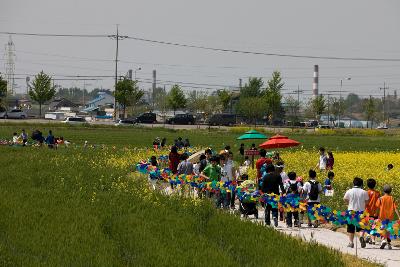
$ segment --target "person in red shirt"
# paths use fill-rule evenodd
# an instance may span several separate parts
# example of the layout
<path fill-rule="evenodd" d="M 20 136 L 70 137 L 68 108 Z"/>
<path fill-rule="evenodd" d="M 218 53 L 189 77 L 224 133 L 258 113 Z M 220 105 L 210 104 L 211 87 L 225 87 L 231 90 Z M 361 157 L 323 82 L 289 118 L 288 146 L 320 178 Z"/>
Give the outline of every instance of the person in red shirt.
<path fill-rule="evenodd" d="M 257 182 L 258 184 L 258 180 L 262 177 L 262 173 L 260 171 L 262 166 L 266 163 L 266 165 L 272 164 L 272 160 L 270 158 L 266 158 L 266 151 L 265 149 L 261 149 L 260 152 L 260 157 L 256 162 L 257 178 Z"/>
<path fill-rule="evenodd" d="M 394 219 L 394 213 L 396 212 L 397 216 L 400 218 L 399 212 L 398 211 L 397 206 L 393 197 L 391 194 L 392 189 L 390 185 L 384 185 L 383 190 L 385 195 L 381 197 L 377 200 L 376 205 L 379 209 L 379 219 L 382 221 L 388 220 L 391 221 Z M 384 249 L 387 243 L 388 249 L 392 249 L 390 235 L 389 233 L 386 233 L 385 236 L 382 236 L 382 240 L 381 244 L 380 249 Z"/>
<path fill-rule="evenodd" d="M 177 168 L 180 162 L 181 155 L 178 153 L 176 145 L 171 147 L 171 152 L 169 154 L 169 168 L 173 174 L 176 174 L 177 172 Z"/>
<path fill-rule="evenodd" d="M 366 206 L 365 211 L 368 212 L 369 216 L 373 218 L 373 219 L 377 219 L 378 217 L 378 207 L 377 209 L 376 204 L 377 200 L 380 198 L 380 194 L 376 189 L 375 191 L 376 184 L 376 180 L 372 178 L 371 178 L 367 180 L 368 191 L 367 192 L 369 197 L 369 201 Z M 366 242 L 370 244 L 375 244 L 375 240 L 376 238 L 377 237 L 373 236 L 372 237 L 368 235 L 366 238 Z M 364 231 L 362 236 L 364 236 L 365 232 Z"/>

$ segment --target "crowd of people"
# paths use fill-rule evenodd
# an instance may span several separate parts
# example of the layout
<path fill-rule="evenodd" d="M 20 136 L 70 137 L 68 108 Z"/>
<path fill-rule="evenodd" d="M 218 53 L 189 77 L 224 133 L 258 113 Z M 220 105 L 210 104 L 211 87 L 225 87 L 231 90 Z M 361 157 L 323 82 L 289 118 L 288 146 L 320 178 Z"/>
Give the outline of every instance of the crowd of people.
<path fill-rule="evenodd" d="M 48 134 L 45 138 L 42 133 L 39 129 L 34 130 L 31 134 L 31 138 L 33 142 L 34 143 L 30 144 L 28 142 L 29 137 L 27 132 L 23 129 L 22 129 L 20 135 L 16 132 L 14 132 L 12 137 L 12 141 L 9 145 L 20 146 L 34 145 L 41 146 L 45 145 L 49 148 L 52 149 L 56 149 L 60 146 L 63 145 L 67 146 L 71 143 L 67 140 L 64 140 L 64 137 L 60 136 L 61 137 L 55 137 L 53 134 L 52 130 L 49 130 Z"/>
<path fill-rule="evenodd" d="M 220 181 L 224 182 L 235 181 L 240 185 L 246 183 L 262 193 L 275 195 L 297 197 L 306 204 L 309 209 L 321 203 L 321 195 L 332 196 L 334 188 L 333 182 L 335 175 L 333 171 L 334 165 L 334 157 L 331 151 L 326 153 L 324 148 L 319 148 L 319 160 L 315 169 L 310 169 L 308 173 L 308 180 L 304 180 L 293 171 L 286 173 L 284 162 L 278 153 L 268 154 L 263 148 L 259 152 L 260 157 L 255 164 L 257 172 L 255 180 L 248 180 L 247 172 L 242 170 L 250 166 L 249 159 L 242 152 L 244 146 L 240 146 L 239 152 L 243 160 L 240 166 L 235 163 L 230 146 L 226 146 L 221 152 L 215 153 L 210 149 L 206 149 L 195 162 L 190 161 L 187 153 L 178 153 L 180 147 L 173 145 L 168 156 L 168 168 L 174 174 L 198 175 L 208 181 Z M 355 177 L 353 183 L 353 187 L 346 192 L 343 199 L 348 205 L 348 211 L 367 211 L 373 218 L 382 220 L 393 220 L 395 212 L 400 218 L 394 199 L 391 195 L 391 187 L 384 184 L 382 197 L 376 189 L 376 179 L 368 179 L 367 183 L 368 191 L 363 190 L 363 179 Z M 278 221 L 285 221 L 288 227 L 300 227 L 304 219 L 304 211 L 285 211 L 280 207 L 274 207 L 269 204 L 263 204 L 265 216 L 264 220 L 266 225 L 278 227 Z M 236 197 L 234 190 L 223 193 L 216 191 L 205 191 L 197 190 L 199 197 L 211 198 L 218 208 L 229 209 L 236 209 L 235 203 Z M 246 216 L 253 214 L 258 218 L 257 203 L 243 203 L 239 200 L 239 210 Z M 362 230 L 349 223 L 346 230 L 349 234 L 349 247 L 354 247 L 355 233 Z M 374 244 L 376 239 L 362 231 L 359 237 L 361 247 L 365 248 L 367 243 Z M 382 236 L 380 248 L 391 247 L 390 236 Z M 307 215 L 307 223 L 309 227 L 319 227 L 319 220 L 313 220 Z M 319 175 L 325 177 L 323 184 L 317 180 L 317 170 L 319 170 Z M 157 159 L 154 155 L 151 160 L 152 166 L 158 166 Z M 394 165 L 388 164 L 388 170 L 392 169 Z"/>

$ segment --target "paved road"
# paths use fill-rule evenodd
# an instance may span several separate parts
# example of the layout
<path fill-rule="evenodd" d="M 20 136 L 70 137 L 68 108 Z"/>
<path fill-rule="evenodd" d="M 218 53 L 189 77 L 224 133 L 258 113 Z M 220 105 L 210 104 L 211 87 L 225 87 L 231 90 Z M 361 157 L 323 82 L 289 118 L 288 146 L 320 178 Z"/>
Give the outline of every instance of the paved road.
<path fill-rule="evenodd" d="M 178 129 L 176 130 L 185 129 L 207 129 L 210 127 L 207 125 L 175 125 L 165 124 L 159 123 L 161 124 L 138 124 L 144 127 L 158 128 L 163 127 L 169 129 Z M 19 119 L 0 119 L 0 123 L 28 123 L 37 124 L 56 123 L 54 124 L 60 123 L 64 122 L 54 120 L 36 119 L 27 119 L 23 120 Z M 276 132 L 286 132 L 291 131 L 291 128 L 277 128 L 265 127 L 260 125 L 259 128 L 263 128 L 269 131 Z M 98 125 L 114 125 L 114 122 L 108 121 L 94 121 L 89 124 Z M 212 126 L 209 128 L 216 129 L 228 129 L 232 127 L 224 126 Z M 308 132 L 313 132 L 315 129 L 307 129 Z M 247 125 L 247 127 L 253 127 L 251 125 Z M 246 124 L 242 126 L 246 128 Z M 128 126 L 122 126 L 125 127 L 130 127 Z"/>

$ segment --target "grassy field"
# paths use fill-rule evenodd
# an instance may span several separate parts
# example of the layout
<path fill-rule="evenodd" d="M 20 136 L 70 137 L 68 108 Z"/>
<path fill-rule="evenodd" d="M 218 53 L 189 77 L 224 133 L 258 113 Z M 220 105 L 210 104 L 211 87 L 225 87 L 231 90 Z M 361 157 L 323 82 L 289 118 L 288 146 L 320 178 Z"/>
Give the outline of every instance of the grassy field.
<path fill-rule="evenodd" d="M 135 162 L 144 155 L 139 151 L 133 151 L 108 149 L 100 150 L 67 149 L 51 150 L 46 149 L 0 146 L 0 163 L 2 167 L 0 183 L 0 266 L 7 266 L 270 266 L 311 266 L 315 263 L 319 266 L 372 266 L 374 265 L 314 244 L 304 243 L 262 226 L 241 220 L 237 217 L 226 214 L 217 210 L 208 202 L 164 196 L 149 190 L 139 176 L 127 175 L 127 164 Z"/>
<path fill-rule="evenodd" d="M 82 145 L 86 140 L 91 144 L 103 144 L 121 147 L 150 147 L 155 137 L 165 137 L 170 145 L 177 137 L 188 138 L 193 146 L 209 146 L 219 149 L 228 143 L 236 152 L 242 142 L 249 146 L 253 143 L 259 144 L 265 140 L 238 141 L 236 138 L 246 131 L 246 128 L 233 128 L 230 130 L 220 130 L 216 129 L 206 130 L 178 130 L 158 128 L 121 127 L 105 126 L 92 126 L 86 127 L 55 124 L 0 124 L 0 139 L 11 139 L 14 131 L 20 133 L 21 129 L 25 129 L 30 133 L 36 129 L 41 130 L 45 136 L 50 128 L 56 137 L 61 136 L 77 145 Z M 334 151 L 392 151 L 398 149 L 400 145 L 400 135 L 380 135 L 374 136 L 357 134 L 353 135 L 346 133 L 346 135 L 337 134 L 334 132 L 330 135 L 314 133 L 292 132 L 284 134 L 302 143 L 302 145 L 294 149 L 316 149 L 322 145 Z M 266 132 L 267 136 L 271 136 L 276 133 L 271 132 Z"/>

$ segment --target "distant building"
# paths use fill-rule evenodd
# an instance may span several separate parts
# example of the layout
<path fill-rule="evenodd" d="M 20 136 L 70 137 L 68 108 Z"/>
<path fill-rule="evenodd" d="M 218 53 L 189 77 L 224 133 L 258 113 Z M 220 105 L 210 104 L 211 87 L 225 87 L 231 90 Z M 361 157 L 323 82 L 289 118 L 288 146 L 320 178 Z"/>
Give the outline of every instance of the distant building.
<path fill-rule="evenodd" d="M 56 99 L 51 102 L 50 101 L 49 108 L 48 106 L 49 111 L 67 111 L 71 112 L 74 111 L 78 111 L 79 105 L 74 103 L 73 102 L 69 100 L 64 98 L 59 98 L 61 99 Z"/>
<path fill-rule="evenodd" d="M 105 92 L 99 92 L 96 98 L 92 100 L 85 104 L 85 108 L 81 111 L 83 112 L 87 112 L 90 113 L 106 109 L 114 106 L 114 97 L 111 95 Z"/>

